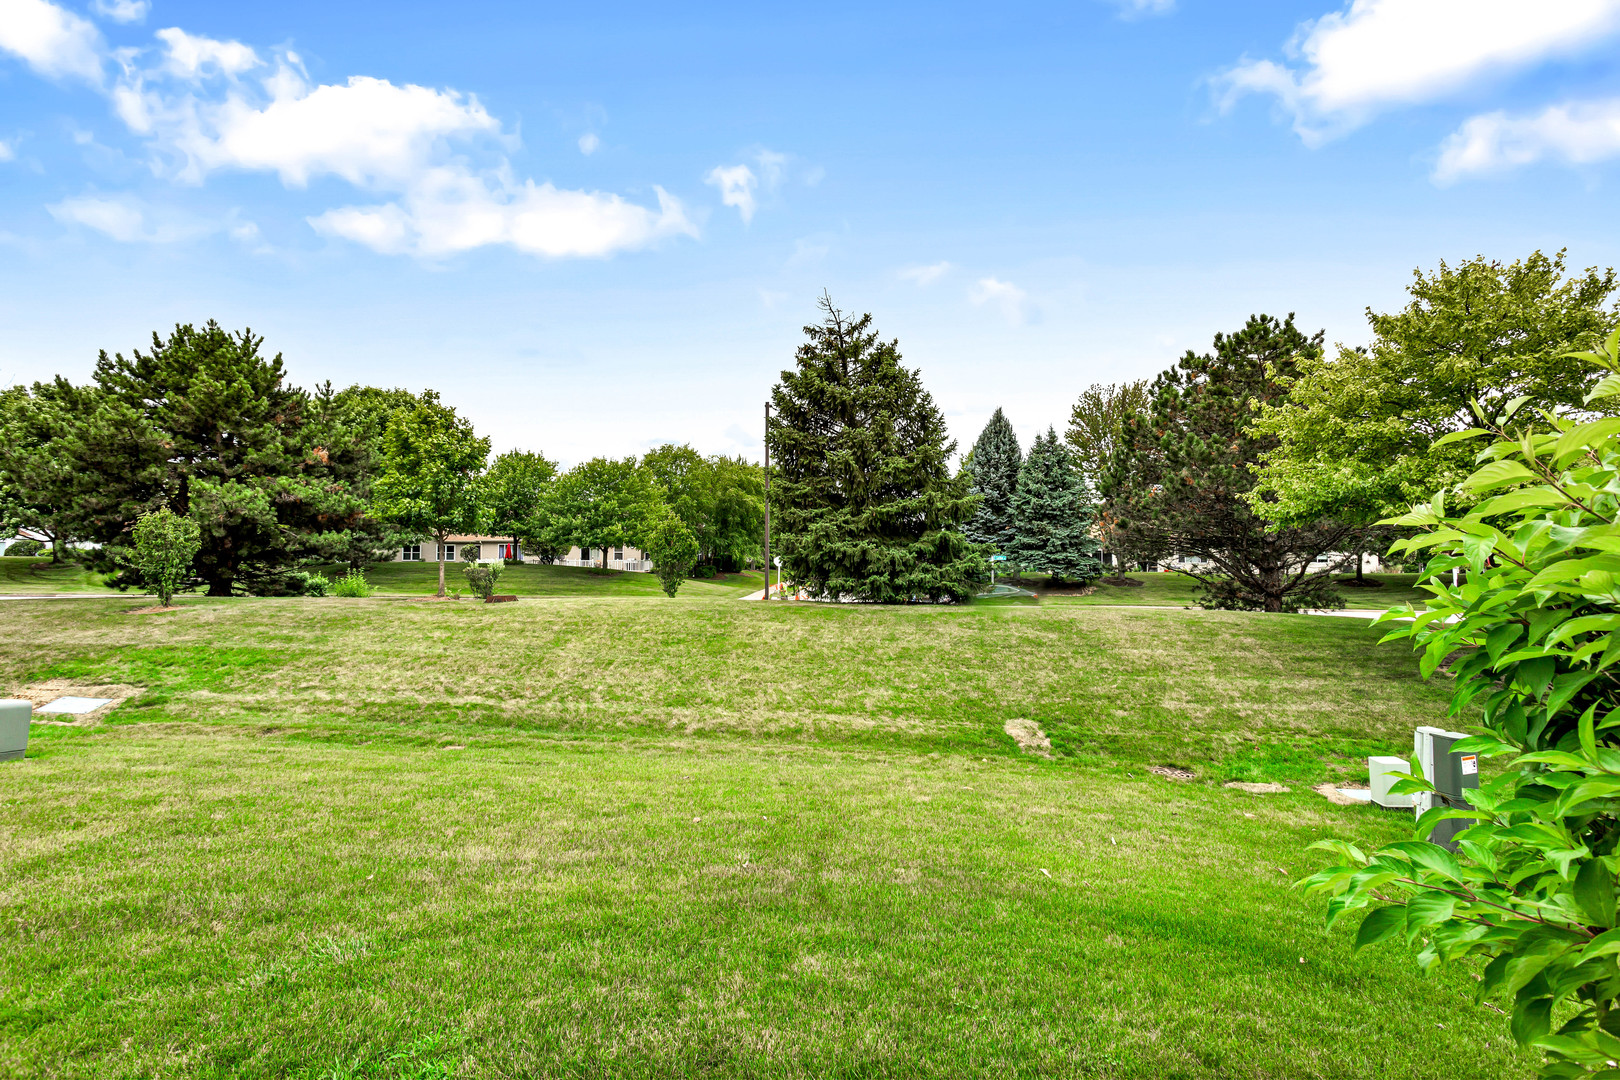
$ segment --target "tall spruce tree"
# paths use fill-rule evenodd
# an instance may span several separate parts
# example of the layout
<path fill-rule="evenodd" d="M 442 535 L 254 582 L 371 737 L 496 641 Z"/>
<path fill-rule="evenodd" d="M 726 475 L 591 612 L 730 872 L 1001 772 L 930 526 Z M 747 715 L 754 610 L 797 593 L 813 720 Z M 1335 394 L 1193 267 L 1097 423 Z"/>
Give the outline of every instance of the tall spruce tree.
<path fill-rule="evenodd" d="M 992 545 L 999 551 L 1003 551 L 1012 538 L 1012 500 L 1017 489 L 1023 454 L 1013 427 L 999 406 L 976 439 L 968 463 L 972 493 L 980 498 L 977 513 L 963 532 L 975 543 Z"/>
<path fill-rule="evenodd" d="M 1037 436 L 1021 469 L 1010 509 L 1012 537 L 1005 550 L 1009 560 L 1021 569 L 1048 573 L 1055 584 L 1070 581 L 1086 582 L 1100 577 L 1104 569 L 1097 555 L 1100 546 L 1092 534 L 1095 516 L 1089 491 L 1066 444 L 1050 428 L 1045 436 Z"/>
<path fill-rule="evenodd" d="M 955 448 L 941 415 L 914 370 L 902 366 L 897 341 L 880 342 L 869 313 L 851 321 L 824 295 L 820 302 L 824 320 L 804 328 L 807 339 L 796 352 L 796 370 L 784 371 L 772 397 L 777 413 L 766 430 L 774 469 L 771 495 L 774 548 L 781 552 L 785 576 L 814 596 L 886 603 L 904 603 L 968 598 L 986 571 L 981 551 L 961 531 L 977 507 L 965 476 L 952 477 L 947 466 Z"/>

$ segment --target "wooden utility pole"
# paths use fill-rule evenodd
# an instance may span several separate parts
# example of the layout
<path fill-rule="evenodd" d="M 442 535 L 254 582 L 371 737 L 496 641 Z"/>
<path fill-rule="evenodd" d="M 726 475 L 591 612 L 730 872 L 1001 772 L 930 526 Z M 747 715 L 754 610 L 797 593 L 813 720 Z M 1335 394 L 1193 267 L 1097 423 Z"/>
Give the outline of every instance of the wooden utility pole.
<path fill-rule="evenodd" d="M 765 413 L 765 441 L 764 445 L 765 491 L 764 547 L 765 563 L 765 588 L 762 599 L 768 600 L 770 596 L 770 578 L 772 564 L 770 546 L 770 483 L 769 436 L 770 402 L 766 401 L 764 409 Z"/>

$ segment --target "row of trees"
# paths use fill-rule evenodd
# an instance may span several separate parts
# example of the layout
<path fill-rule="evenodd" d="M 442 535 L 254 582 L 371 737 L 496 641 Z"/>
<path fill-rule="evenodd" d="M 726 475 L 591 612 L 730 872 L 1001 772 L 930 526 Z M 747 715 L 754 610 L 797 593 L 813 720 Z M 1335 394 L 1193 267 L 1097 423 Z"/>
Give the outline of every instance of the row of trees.
<path fill-rule="evenodd" d="M 1571 353 L 1595 347 L 1616 324 L 1614 270 L 1567 274 L 1564 255 L 1536 254 L 1510 265 L 1478 258 L 1414 277 L 1408 306 L 1392 315 L 1367 311 L 1372 343 L 1326 351 L 1322 333 L 1308 336 L 1287 319 L 1255 315 L 1235 334 L 1218 334 L 1209 353 L 1188 353 L 1147 388 L 1148 401 L 1129 410 L 1107 439 L 1093 440 L 1089 429 L 1071 429 L 1070 437 L 1108 451 L 1100 483 L 1103 537 L 1127 558 L 1150 560 L 1172 553 L 1202 556 L 1214 569 L 1199 573 L 1210 606 L 1290 610 L 1340 604 L 1327 568 L 1310 569 L 1324 553 L 1350 553 L 1360 579 L 1360 552 L 1385 546 L 1400 532 L 1377 523 L 1460 483 L 1470 472 L 1470 453 L 1444 437 L 1472 426 L 1474 401 L 1491 411 L 1519 398 L 1532 407 L 1594 409 L 1582 402 L 1592 376 Z"/>
<path fill-rule="evenodd" d="M 1194 556 L 1206 606 L 1284 611 L 1342 605 L 1333 574 L 1353 561 L 1356 584 L 1376 586 L 1361 575 L 1361 553 L 1385 548 L 1401 531 L 1378 522 L 1459 483 L 1469 472 L 1469 452 L 1445 436 L 1469 428 L 1475 401 L 1489 411 L 1521 399 L 1530 407 L 1606 411 L 1582 400 L 1592 378 L 1571 353 L 1594 348 L 1617 323 L 1614 270 L 1567 273 L 1564 254 L 1537 254 L 1510 264 L 1477 258 L 1414 276 L 1407 307 L 1390 314 L 1367 312 L 1372 342 L 1327 350 L 1323 333 L 1308 334 L 1287 317 L 1258 315 L 1149 381 L 1091 387 L 1077 400 L 1064 438 L 1049 430 L 1023 455 L 1010 424 L 998 409 L 956 476 L 947 467 L 955 446 L 916 371 L 902 366 L 897 342 L 880 340 L 867 315 L 852 321 L 823 297 L 823 322 L 805 328 L 806 340 L 772 395 L 777 414 L 768 427 L 780 548 L 788 575 L 813 594 L 883 602 L 950 599 L 970 595 L 987 575 L 990 553 L 1061 579 L 1083 580 L 1100 573 L 1098 546 L 1124 564 L 1149 564 L 1171 555 Z"/>
<path fill-rule="evenodd" d="M 76 540 L 94 544 L 81 557 L 126 584 L 137 581 L 134 528 L 142 517 L 163 507 L 195 524 L 200 538 L 186 584 L 205 586 L 210 595 L 299 592 L 304 565 L 338 562 L 358 567 L 386 558 L 413 542 L 461 533 L 506 535 L 549 562 L 570 547 L 640 546 L 679 577 L 699 561 L 731 568 L 758 551 L 763 529 L 763 473 L 742 459 L 701 456 L 687 446 L 664 446 L 638 459 L 592 459 L 564 473 L 541 454 L 514 450 L 490 460 L 490 444 L 436 394 L 358 386 L 335 392 L 329 383 L 310 393 L 287 384 L 282 356 L 267 357 L 252 331 L 232 334 L 211 322 L 201 328 L 180 325 L 166 340 L 154 333 L 151 351 L 100 356 L 91 382 L 79 387 L 62 378 L 0 393 L 0 513 L 8 527 L 33 529 L 51 540 L 55 560 Z"/>

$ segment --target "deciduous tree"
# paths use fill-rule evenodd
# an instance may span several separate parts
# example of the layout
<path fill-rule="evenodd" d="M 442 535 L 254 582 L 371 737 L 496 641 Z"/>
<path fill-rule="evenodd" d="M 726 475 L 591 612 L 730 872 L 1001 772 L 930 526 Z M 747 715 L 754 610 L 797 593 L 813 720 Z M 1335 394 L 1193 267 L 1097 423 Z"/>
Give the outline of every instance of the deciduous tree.
<path fill-rule="evenodd" d="M 643 546 L 647 527 L 664 508 L 659 492 L 633 456 L 622 459 L 593 458 L 574 467 L 553 482 L 544 502 L 551 541 L 563 547 L 577 545 L 583 549 L 601 549 L 601 570 L 608 570 L 608 548 L 628 545 Z"/>
<path fill-rule="evenodd" d="M 414 534 L 434 537 L 437 547 L 439 597 L 445 596 L 445 543 L 451 534 L 476 532 L 483 523 L 482 478 L 490 448 L 489 439 L 476 436 L 472 424 L 439 401 L 437 393 L 428 390 L 414 409 L 394 415 L 384 432 L 383 471 L 374 485 L 378 512 Z"/>
<path fill-rule="evenodd" d="M 1332 358 L 1317 350 L 1305 350 L 1277 375 L 1287 397 L 1267 400 L 1252 421 L 1256 438 L 1268 441 L 1258 483 L 1248 496 L 1259 513 L 1286 525 L 1329 518 L 1365 522 L 1375 521 L 1455 484 L 1470 471 L 1468 449 L 1440 439 L 1472 425 L 1475 399 L 1491 411 L 1522 395 L 1532 407 L 1613 408 L 1609 403 L 1582 404 L 1587 374 L 1567 353 L 1594 347 L 1616 324 L 1614 269 L 1567 275 L 1563 251 L 1550 258 L 1540 252 L 1510 264 L 1476 258 L 1429 273 L 1415 270 L 1408 306 L 1393 313 L 1366 312 L 1374 336 L 1367 348 L 1340 346 Z"/>

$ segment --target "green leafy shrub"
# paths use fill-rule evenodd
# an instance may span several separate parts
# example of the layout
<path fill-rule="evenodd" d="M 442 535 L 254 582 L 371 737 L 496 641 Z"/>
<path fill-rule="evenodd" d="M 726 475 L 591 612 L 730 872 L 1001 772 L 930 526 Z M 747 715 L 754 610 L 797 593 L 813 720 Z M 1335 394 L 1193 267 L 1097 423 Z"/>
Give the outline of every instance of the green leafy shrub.
<path fill-rule="evenodd" d="M 479 597 L 487 598 L 493 594 L 504 567 L 501 562 L 486 564 L 470 563 L 462 568 L 470 590 Z"/>
<path fill-rule="evenodd" d="M 667 595 L 673 599 L 681 584 L 693 571 L 693 566 L 699 554 L 698 542 L 684 522 L 672 512 L 667 511 L 654 521 L 648 531 L 646 550 L 653 563 L 662 586 Z M 707 568 L 709 577 L 715 576 L 713 566 Z"/>
<path fill-rule="evenodd" d="M 711 579 L 716 577 L 718 572 L 716 566 L 705 564 L 692 567 L 690 571 L 690 577 L 694 579 Z"/>
<path fill-rule="evenodd" d="M 36 540 L 24 538 L 11 543 L 6 549 L 5 554 L 9 556 L 28 557 L 39 555 L 44 551 L 44 545 Z"/>
<path fill-rule="evenodd" d="M 332 582 L 319 572 L 299 572 L 292 575 L 294 585 L 299 588 L 300 595 L 323 597 L 329 594 Z"/>
<path fill-rule="evenodd" d="M 201 547 L 200 527 L 193 519 L 175 514 L 166 507 L 141 516 L 133 528 L 134 551 L 132 562 L 143 583 L 159 597 L 161 606 L 168 607 L 176 590 L 191 577 L 193 561 Z"/>
<path fill-rule="evenodd" d="M 1469 794 L 1469 806 L 1440 806 L 1420 818 L 1414 838 L 1367 854 L 1342 840 L 1316 844 L 1342 860 L 1305 881 L 1308 890 L 1327 895 L 1329 924 L 1350 910 L 1371 907 L 1357 933 L 1356 948 L 1395 938 L 1419 947 L 1420 966 L 1483 961 L 1479 994 L 1511 997 L 1511 1035 L 1547 1054 L 1542 1076 L 1620 1078 L 1620 930 L 1615 879 L 1620 867 L 1620 631 L 1620 417 L 1540 415 L 1538 423 L 1518 423 L 1519 398 L 1494 418 L 1480 414 L 1481 426 L 1440 440 L 1492 438 L 1460 490 L 1479 502 L 1463 512 L 1448 508 L 1444 493 L 1390 523 L 1420 530 L 1394 547 L 1396 554 L 1429 553 L 1423 586 L 1434 595 L 1424 610 L 1392 609 L 1380 621 L 1400 620 L 1386 638 L 1409 638 L 1422 653 L 1421 673 L 1428 678 L 1449 657 L 1456 680 L 1450 714 L 1459 720 L 1479 709 L 1478 733 L 1453 749 L 1504 759 L 1501 774 Z M 1619 331 L 1597 353 L 1579 354 L 1607 372 L 1586 400 L 1612 407 L 1620 393 Z M 1457 836 L 1456 853 L 1427 840 L 1434 825 L 1448 818 L 1474 822 Z M 1395 791 L 1432 790 L 1425 780 L 1398 781 Z M 1452 568 L 1467 569 L 1465 581 L 1451 585 Z"/>
<path fill-rule="evenodd" d="M 333 583 L 332 592 L 336 597 L 359 598 L 366 598 L 372 596 L 373 588 L 365 578 L 361 571 L 351 568 L 344 576 Z"/>

